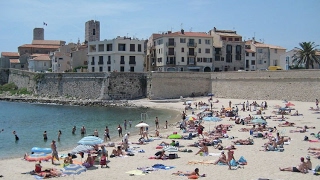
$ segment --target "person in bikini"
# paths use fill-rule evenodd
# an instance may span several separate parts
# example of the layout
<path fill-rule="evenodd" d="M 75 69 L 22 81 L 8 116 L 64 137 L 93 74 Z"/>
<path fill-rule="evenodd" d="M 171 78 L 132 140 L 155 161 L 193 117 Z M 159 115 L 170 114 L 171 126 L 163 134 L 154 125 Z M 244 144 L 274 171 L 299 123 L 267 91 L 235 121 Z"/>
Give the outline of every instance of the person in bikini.
<path fill-rule="evenodd" d="M 199 170 L 197 167 L 193 172 L 189 173 L 187 172 L 177 171 L 176 173 L 172 173 L 172 175 L 178 175 L 185 176 L 189 176 L 193 175 L 200 176 L 199 171 Z M 202 175 L 202 177 L 205 177 L 205 175 Z"/>
<path fill-rule="evenodd" d="M 209 154 L 208 149 L 208 148 L 205 143 L 201 143 L 201 146 L 200 150 L 194 155 L 197 155 L 202 152 L 203 153 L 206 155 L 208 155 Z"/>
<path fill-rule="evenodd" d="M 308 172 L 307 165 L 304 161 L 304 158 L 302 157 L 301 156 L 300 161 L 301 161 L 299 165 L 294 167 L 280 168 L 278 169 L 281 171 L 288 171 L 293 172 L 306 173 Z"/>
<path fill-rule="evenodd" d="M 221 154 L 218 160 L 214 162 L 214 166 L 215 165 L 219 163 L 222 163 L 227 164 L 227 159 L 225 154 L 224 151 L 221 151 Z"/>

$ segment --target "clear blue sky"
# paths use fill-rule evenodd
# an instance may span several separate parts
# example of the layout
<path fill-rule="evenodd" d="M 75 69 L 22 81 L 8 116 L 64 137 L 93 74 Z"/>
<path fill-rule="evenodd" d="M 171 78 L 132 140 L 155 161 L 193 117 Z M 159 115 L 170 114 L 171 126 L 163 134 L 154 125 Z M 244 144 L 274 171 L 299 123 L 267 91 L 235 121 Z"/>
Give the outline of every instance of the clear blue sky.
<path fill-rule="evenodd" d="M 0 52 L 12 51 L 17 53 L 17 47 L 24 44 L 30 44 L 32 40 L 33 27 L 43 27 L 43 22 L 48 23 L 45 27 L 45 40 L 63 40 L 67 42 L 77 42 L 78 37 L 83 43 L 85 22 L 94 19 L 100 21 L 101 28 L 100 39 L 111 39 L 117 36 L 134 36 L 141 39 L 146 39 L 153 33 L 170 30 L 179 31 L 182 26 L 185 31 L 206 32 L 213 28 L 235 30 L 246 39 L 251 38 L 255 35 L 257 41 L 262 39 L 265 43 L 282 46 L 289 50 L 297 46 L 299 42 L 310 41 L 320 45 L 320 0 L 201 0 L 163 0 L 161 1 L 151 0 L 56 0 L 52 1 L 40 0 L 1 0 L 0 3 Z"/>

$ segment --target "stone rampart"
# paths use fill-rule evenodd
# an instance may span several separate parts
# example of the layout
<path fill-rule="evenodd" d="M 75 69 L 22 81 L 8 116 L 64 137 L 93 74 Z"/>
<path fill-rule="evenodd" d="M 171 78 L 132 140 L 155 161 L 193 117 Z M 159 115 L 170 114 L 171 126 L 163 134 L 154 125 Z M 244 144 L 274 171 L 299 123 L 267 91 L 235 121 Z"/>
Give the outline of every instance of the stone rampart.
<path fill-rule="evenodd" d="M 9 73 L 9 69 L 1 69 L 0 67 L 0 85 L 2 85 L 8 83 Z"/>

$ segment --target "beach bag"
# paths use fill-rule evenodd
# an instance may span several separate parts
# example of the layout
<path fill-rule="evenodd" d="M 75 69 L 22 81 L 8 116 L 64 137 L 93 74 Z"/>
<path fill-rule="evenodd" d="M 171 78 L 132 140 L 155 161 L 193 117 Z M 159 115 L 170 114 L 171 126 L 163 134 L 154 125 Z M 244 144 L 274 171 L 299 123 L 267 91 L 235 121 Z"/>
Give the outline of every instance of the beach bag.
<path fill-rule="evenodd" d="M 176 154 L 169 154 L 169 159 L 174 159 L 178 158 L 178 155 Z"/>

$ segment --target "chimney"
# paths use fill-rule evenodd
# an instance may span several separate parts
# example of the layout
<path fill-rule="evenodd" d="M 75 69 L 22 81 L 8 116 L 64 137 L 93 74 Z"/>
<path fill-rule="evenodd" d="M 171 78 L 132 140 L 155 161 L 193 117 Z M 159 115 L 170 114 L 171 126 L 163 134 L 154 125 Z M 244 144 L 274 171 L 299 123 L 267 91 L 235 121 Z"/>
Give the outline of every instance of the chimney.
<path fill-rule="evenodd" d="M 181 30 L 181 34 L 184 34 L 184 30 L 182 28 Z"/>
<path fill-rule="evenodd" d="M 169 34 L 170 34 L 173 32 L 171 31 L 166 32 Z"/>

